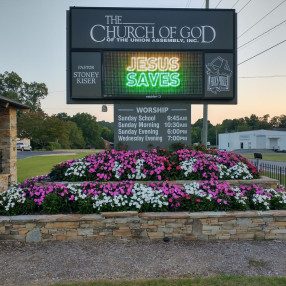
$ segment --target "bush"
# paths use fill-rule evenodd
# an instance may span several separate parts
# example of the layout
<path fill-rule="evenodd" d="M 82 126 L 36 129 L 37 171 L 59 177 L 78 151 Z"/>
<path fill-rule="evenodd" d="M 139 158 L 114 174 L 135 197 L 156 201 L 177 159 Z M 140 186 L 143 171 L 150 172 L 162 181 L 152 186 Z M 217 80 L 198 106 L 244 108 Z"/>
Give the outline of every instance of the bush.
<path fill-rule="evenodd" d="M 171 148 L 173 151 L 177 151 L 183 149 L 188 148 L 188 146 L 186 144 L 179 142 L 175 143 L 173 143 L 171 144 Z"/>
<path fill-rule="evenodd" d="M 45 197 L 42 204 L 43 212 L 49 214 L 66 213 L 70 213 L 72 212 L 71 207 L 69 204 L 69 202 L 67 196 L 62 196 L 56 193 L 50 193 L 45 196 Z"/>
<path fill-rule="evenodd" d="M 59 143 L 55 142 L 49 142 L 45 148 L 47 151 L 52 151 L 56 149 L 61 149 L 62 147 Z"/>

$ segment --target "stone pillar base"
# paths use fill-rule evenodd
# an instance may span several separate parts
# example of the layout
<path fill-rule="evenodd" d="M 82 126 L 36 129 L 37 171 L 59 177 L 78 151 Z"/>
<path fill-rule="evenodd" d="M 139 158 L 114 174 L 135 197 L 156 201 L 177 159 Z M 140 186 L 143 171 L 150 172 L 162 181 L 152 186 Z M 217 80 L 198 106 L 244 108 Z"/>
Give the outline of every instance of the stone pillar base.
<path fill-rule="evenodd" d="M 9 186 L 9 176 L 11 175 L 7 174 L 0 174 L 0 193 L 1 193 L 7 190 Z"/>

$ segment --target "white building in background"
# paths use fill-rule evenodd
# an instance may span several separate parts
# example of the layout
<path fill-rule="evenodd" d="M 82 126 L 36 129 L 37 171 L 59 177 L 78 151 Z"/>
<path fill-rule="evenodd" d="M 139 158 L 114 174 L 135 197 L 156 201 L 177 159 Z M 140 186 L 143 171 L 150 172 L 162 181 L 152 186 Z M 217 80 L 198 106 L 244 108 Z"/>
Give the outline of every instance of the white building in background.
<path fill-rule="evenodd" d="M 219 134 L 219 149 L 224 149 L 230 151 L 241 149 L 263 149 L 282 150 L 286 150 L 286 131 L 264 130 L 252 130 L 248 131 L 229 133 L 225 133 Z"/>

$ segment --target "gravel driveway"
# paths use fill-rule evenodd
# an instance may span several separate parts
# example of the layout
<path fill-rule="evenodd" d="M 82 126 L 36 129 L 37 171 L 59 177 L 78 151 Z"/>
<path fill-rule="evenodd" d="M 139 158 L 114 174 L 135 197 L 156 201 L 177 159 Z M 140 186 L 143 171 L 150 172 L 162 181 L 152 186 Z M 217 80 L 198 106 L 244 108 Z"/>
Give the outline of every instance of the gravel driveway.
<path fill-rule="evenodd" d="M 286 276 L 286 241 L 256 241 L 248 242 L 244 241 L 230 242 L 205 242 L 201 241 L 189 242 L 172 242 L 166 243 L 162 241 L 154 242 L 135 241 L 131 242 L 89 240 L 77 242 L 50 242 L 35 244 L 0 242 L 0 285 L 44 285 L 57 282 L 78 281 L 84 281 L 100 279 L 126 279 L 143 278 L 209 276 L 219 274 L 225 274 L 279 276 Z"/>

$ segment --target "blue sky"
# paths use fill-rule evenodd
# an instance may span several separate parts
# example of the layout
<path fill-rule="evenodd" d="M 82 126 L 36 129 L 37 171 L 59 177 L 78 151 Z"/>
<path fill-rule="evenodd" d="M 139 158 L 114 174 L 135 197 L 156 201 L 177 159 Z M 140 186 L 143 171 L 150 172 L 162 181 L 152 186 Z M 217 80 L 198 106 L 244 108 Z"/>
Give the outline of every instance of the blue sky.
<path fill-rule="evenodd" d="M 45 82 L 49 90 L 49 94 L 42 104 L 42 108 L 49 114 L 65 112 L 71 115 L 80 112 L 89 112 L 100 120 L 113 121 L 113 105 L 108 105 L 108 113 L 101 113 L 101 105 L 66 105 L 66 11 L 71 6 L 106 7 L 133 7 L 200 8 L 204 7 L 205 0 L 178 0 L 174 1 L 164 0 L 138 0 L 134 1 L 120 0 L 91 1 L 85 0 L 0 0 L 0 73 L 13 71 L 17 73 L 27 82 Z M 286 114 L 286 41 L 278 46 L 238 66 L 238 105 L 209 105 L 209 119 L 213 124 L 219 123 L 226 118 L 235 118 L 249 116 L 254 113 L 260 116 L 267 114 L 271 116 Z M 238 13 L 238 47 L 286 20 L 286 0 L 280 0 L 210 0 L 210 8 L 230 8 L 234 7 Z M 238 64 L 286 39 L 286 22 L 275 29 L 247 45 L 238 49 Z M 192 105 L 192 123 L 203 116 L 202 105 Z M 271 12 L 279 3 L 283 3 L 275 10 Z M 241 36 L 252 25 L 256 25 Z"/>

